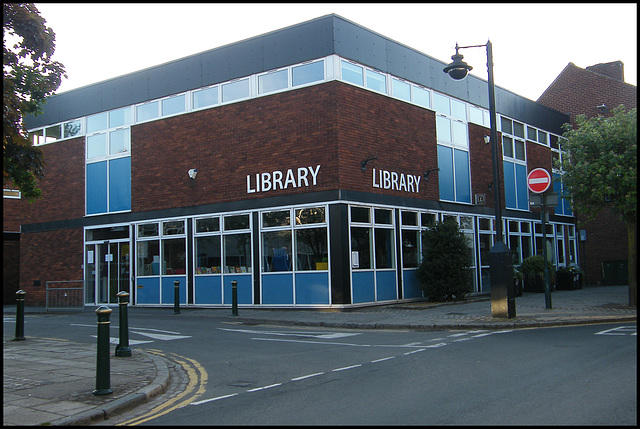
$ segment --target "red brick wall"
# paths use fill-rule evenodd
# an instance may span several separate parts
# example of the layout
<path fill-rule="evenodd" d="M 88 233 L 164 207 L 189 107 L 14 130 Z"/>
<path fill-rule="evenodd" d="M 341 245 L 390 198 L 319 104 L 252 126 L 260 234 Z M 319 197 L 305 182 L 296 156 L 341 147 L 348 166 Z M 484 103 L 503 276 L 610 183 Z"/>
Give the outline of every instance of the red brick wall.
<path fill-rule="evenodd" d="M 85 181 L 84 174 L 84 138 L 78 138 L 49 144 L 41 146 L 45 157 L 45 178 L 38 183 L 42 193 L 42 198 L 30 203 L 22 199 L 22 206 L 21 223 L 26 224 L 78 218 L 82 218 L 85 213 L 84 207 L 85 191 L 84 185 Z"/>
<path fill-rule="evenodd" d="M 21 199 L 3 198 L 3 231 L 15 232 L 19 232 L 20 230 L 21 219 L 20 219 L 22 211 L 24 210 L 23 204 L 23 200 Z"/>
<path fill-rule="evenodd" d="M 427 183 L 422 175 L 430 169 L 437 167 L 435 119 L 434 113 L 410 104 L 344 84 L 337 84 L 336 94 L 340 102 L 337 108 L 337 132 L 339 163 L 340 188 L 359 191 L 438 200 L 438 174 L 430 174 Z M 380 169 L 407 175 L 420 176 L 419 194 L 390 189 L 373 188 L 373 171 L 375 167 L 377 175 Z M 373 155 L 378 159 L 368 163 L 364 172 L 360 169 L 361 162 Z"/>
<path fill-rule="evenodd" d="M 82 266 L 83 262 L 83 231 L 81 227 L 74 229 L 66 229 L 35 233 L 22 234 L 20 246 L 20 288 L 26 292 L 25 299 L 25 305 L 45 306 L 46 281 L 58 281 L 81 280 L 83 276 Z M 40 286 L 33 286 L 34 280 L 40 280 Z"/>
<path fill-rule="evenodd" d="M 3 214 L 5 231 L 14 226 L 16 222 L 26 224 L 78 218 L 83 218 L 84 212 L 84 137 L 41 146 L 46 161 L 45 178 L 37 184 L 41 188 L 43 198 L 30 202 L 25 199 L 17 200 L 3 200 L 3 206 L 9 210 Z M 14 283 L 15 290 L 20 289 L 26 291 L 25 301 L 26 305 L 45 306 L 45 281 L 56 280 L 78 280 L 82 278 L 82 229 L 77 230 L 61 230 L 44 233 L 21 233 L 19 246 L 12 250 L 19 252 L 19 266 L 20 280 Z M 41 284 L 38 288 L 33 286 L 33 280 L 41 280 Z"/>
<path fill-rule="evenodd" d="M 371 175 L 374 168 L 421 176 L 429 168 L 437 166 L 435 139 L 435 117 L 433 113 L 412 105 L 338 82 L 330 82 L 318 86 L 292 91 L 132 127 L 132 211 L 172 208 L 336 189 L 347 189 L 407 196 L 406 192 L 373 188 Z M 247 193 L 247 174 L 255 187 L 255 175 L 259 173 L 319 165 L 318 186 L 272 190 L 267 192 Z M 431 175 L 428 187 L 421 178 L 420 197 L 438 199 L 437 175 Z M 378 160 L 371 162 L 363 172 L 359 163 L 370 155 L 376 155 Z M 187 172 L 192 168 L 199 170 L 195 181 L 189 178 Z"/>
<path fill-rule="evenodd" d="M 338 161 L 336 149 L 336 133 L 335 84 L 323 85 L 292 91 L 140 125 L 132 126 L 132 210 L 136 212 L 154 209 L 163 209 L 298 193 L 338 188 Z M 295 188 L 248 194 L 246 176 L 250 175 L 255 183 L 255 174 L 293 168 L 313 166 L 321 165 L 316 188 Z M 194 167 L 198 171 L 196 180 L 189 179 L 187 171 Z"/>
<path fill-rule="evenodd" d="M 621 103 L 628 109 L 637 107 L 637 87 L 601 74 L 579 68 L 570 62 L 557 78 L 545 91 L 537 101 L 542 104 L 570 115 L 571 122 L 575 127 L 575 117 L 580 114 L 584 114 L 590 117 L 598 115 L 597 106 L 604 104 L 609 108 L 609 113 Z"/>
<path fill-rule="evenodd" d="M 489 186 L 493 181 L 493 169 L 491 149 L 492 143 L 488 144 L 484 142 L 484 136 L 490 135 L 490 129 L 475 124 L 469 123 L 470 165 L 472 192 L 472 203 L 475 203 L 474 194 L 485 194 L 486 198 L 486 206 L 493 209 L 495 204 L 493 188 L 489 191 Z M 501 143 L 497 145 L 498 157 L 498 173 L 499 175 L 502 207 L 505 208 L 505 198 L 503 182 L 503 168 Z M 497 137 L 498 142 L 502 142 L 501 133 L 498 132 Z"/>

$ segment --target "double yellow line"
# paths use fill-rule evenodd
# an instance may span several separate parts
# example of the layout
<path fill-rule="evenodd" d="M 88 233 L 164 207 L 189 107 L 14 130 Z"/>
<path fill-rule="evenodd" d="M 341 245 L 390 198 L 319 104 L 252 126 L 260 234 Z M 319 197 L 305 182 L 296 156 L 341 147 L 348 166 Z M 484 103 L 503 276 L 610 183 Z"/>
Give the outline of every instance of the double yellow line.
<path fill-rule="evenodd" d="M 206 384 L 208 380 L 208 375 L 205 369 L 196 361 L 192 359 L 172 353 L 166 354 L 158 350 L 145 350 L 148 352 L 173 361 L 181 365 L 186 371 L 189 378 L 189 382 L 185 390 L 176 396 L 141 416 L 135 418 L 118 424 L 118 426 L 129 425 L 137 425 L 159 417 L 181 407 L 185 406 L 194 401 L 204 393 Z"/>

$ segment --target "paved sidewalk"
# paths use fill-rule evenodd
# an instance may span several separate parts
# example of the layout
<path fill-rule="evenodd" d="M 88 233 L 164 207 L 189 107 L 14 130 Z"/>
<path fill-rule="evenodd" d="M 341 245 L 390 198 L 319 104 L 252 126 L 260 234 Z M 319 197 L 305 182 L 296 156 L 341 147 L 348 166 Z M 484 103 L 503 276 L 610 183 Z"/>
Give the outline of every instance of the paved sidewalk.
<path fill-rule="evenodd" d="M 110 367 L 110 385 L 113 390 L 112 394 L 97 396 L 91 394 L 96 386 L 96 346 L 53 339 L 27 337 L 22 341 L 15 341 L 11 338 L 3 337 L 3 425 L 87 425 L 93 421 L 106 419 L 113 415 L 136 406 L 165 391 L 168 386 L 169 378 L 167 364 L 162 358 L 137 350 L 129 357 L 114 357 L 111 350 Z"/>
<path fill-rule="evenodd" d="M 170 382 L 169 366 L 173 364 L 159 357 L 134 348 L 132 357 L 113 357 L 114 347 L 111 348 L 110 371 L 112 394 L 94 397 L 96 366 L 96 346 L 52 339 L 32 337 L 26 331 L 26 341 L 16 341 L 5 336 L 3 340 L 3 425 L 84 425 L 104 419 L 136 406 L 166 391 Z M 492 317 L 489 297 L 475 298 L 463 303 L 433 304 L 422 302 L 398 304 L 342 310 L 262 309 L 239 308 L 239 316 L 231 316 L 231 308 L 217 309 L 201 309 L 181 308 L 184 317 L 211 317 L 235 321 L 247 324 L 271 324 L 363 329 L 443 330 L 454 329 L 504 329 L 596 323 L 637 323 L 637 309 L 628 306 L 628 287 L 624 286 L 591 287 L 573 291 L 553 291 L 552 296 L 552 309 L 546 309 L 544 294 L 527 293 L 516 299 L 516 317 L 511 319 L 497 319 Z M 4 306 L 4 317 L 15 317 L 15 306 Z M 24 313 L 43 312 L 42 308 L 26 308 Z M 149 313 L 159 310 L 150 308 L 130 310 Z"/>

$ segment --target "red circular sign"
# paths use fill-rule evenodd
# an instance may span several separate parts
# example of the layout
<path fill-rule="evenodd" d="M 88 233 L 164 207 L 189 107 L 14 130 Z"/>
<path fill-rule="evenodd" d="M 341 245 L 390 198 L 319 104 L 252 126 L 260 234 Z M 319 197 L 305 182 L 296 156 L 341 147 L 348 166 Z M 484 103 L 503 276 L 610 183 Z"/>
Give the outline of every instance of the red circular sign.
<path fill-rule="evenodd" d="M 550 187 L 551 183 L 551 177 L 549 173 L 546 169 L 540 168 L 536 168 L 530 172 L 527 177 L 527 183 L 528 187 L 532 192 L 537 193 L 543 193 Z"/>

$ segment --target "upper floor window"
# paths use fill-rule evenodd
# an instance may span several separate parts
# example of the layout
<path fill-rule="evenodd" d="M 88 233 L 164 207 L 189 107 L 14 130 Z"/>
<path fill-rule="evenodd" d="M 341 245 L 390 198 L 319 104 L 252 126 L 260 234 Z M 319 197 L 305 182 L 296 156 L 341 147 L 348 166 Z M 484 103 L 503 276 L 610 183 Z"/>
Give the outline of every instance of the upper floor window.
<path fill-rule="evenodd" d="M 288 69 L 282 69 L 284 70 L 273 71 L 258 77 L 258 93 L 260 94 L 272 92 L 288 88 Z"/>
<path fill-rule="evenodd" d="M 324 80 L 325 76 L 324 71 L 324 61 L 316 61 L 313 62 L 292 67 L 292 86 L 294 87 L 318 81 Z"/>
<path fill-rule="evenodd" d="M 186 96 L 187 95 L 183 94 L 178 95 L 163 99 L 161 104 L 162 112 L 162 116 L 167 116 L 176 114 L 181 113 L 186 111 Z"/>
<path fill-rule="evenodd" d="M 363 67 L 357 65 L 343 60 L 341 63 L 341 72 L 342 80 L 361 86 L 363 86 L 364 82 Z"/>
<path fill-rule="evenodd" d="M 218 94 L 218 86 L 214 86 L 194 91 L 192 95 L 193 97 L 193 108 L 196 109 L 207 107 L 215 105 L 219 103 Z"/>
<path fill-rule="evenodd" d="M 246 79 L 242 79 L 228 83 L 222 85 L 222 102 L 227 102 L 240 99 L 247 98 L 250 96 L 250 91 L 249 78 L 244 78 Z"/>

